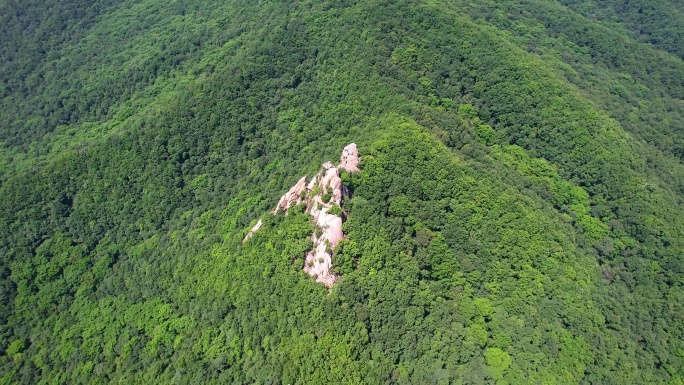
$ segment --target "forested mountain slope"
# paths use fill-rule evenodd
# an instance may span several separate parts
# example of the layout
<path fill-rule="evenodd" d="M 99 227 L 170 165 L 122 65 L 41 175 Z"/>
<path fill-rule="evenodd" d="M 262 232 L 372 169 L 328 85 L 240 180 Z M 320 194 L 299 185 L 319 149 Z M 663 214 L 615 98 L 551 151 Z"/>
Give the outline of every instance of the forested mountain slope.
<path fill-rule="evenodd" d="M 527 383 L 680 384 L 684 381 L 684 64 L 681 48 L 682 3 L 674 2 L 492 0 L 462 1 L 174 1 L 18 2 L 0 1 L 0 383 L 53 384 L 74 383 L 471 383 Z M 350 195 L 343 200 L 345 238 L 333 252 L 334 272 L 341 277 L 330 290 L 302 271 L 315 226 L 308 215 L 291 209 L 288 215 L 270 215 L 279 197 L 303 175 L 314 175 L 350 142 L 358 144 L 361 172 L 341 175 Z M 264 226 L 243 244 L 242 239 L 260 218 Z"/>

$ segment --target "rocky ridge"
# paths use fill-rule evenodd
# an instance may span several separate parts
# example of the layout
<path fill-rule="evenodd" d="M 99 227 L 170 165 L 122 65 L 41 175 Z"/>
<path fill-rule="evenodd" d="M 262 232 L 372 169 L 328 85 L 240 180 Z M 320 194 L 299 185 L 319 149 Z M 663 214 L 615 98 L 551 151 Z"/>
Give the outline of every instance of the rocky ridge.
<path fill-rule="evenodd" d="M 356 143 L 348 144 L 343 150 L 340 159 L 340 164 L 336 166 L 329 162 L 322 164 L 323 169 L 308 181 L 306 176 L 302 177 L 294 186 L 283 195 L 271 214 L 276 215 L 282 210 L 287 215 L 288 210 L 291 206 L 305 203 L 307 212 L 311 215 L 316 223 L 317 228 L 311 236 L 313 247 L 306 257 L 304 271 L 316 278 L 316 281 L 330 287 L 339 279 L 332 271 L 332 251 L 344 237 L 342 230 L 343 217 L 340 207 L 342 198 L 348 193 L 340 178 L 340 170 L 351 172 L 358 172 L 359 157 Z M 262 221 L 260 220 L 244 238 L 243 243 L 247 241 L 253 234 L 261 228 Z"/>

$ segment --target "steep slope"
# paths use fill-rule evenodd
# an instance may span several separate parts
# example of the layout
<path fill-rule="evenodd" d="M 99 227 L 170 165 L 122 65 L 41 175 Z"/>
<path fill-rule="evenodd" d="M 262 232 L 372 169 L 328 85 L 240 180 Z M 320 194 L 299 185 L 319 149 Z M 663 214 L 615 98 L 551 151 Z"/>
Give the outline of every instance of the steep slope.
<path fill-rule="evenodd" d="M 684 249 L 684 130 L 684 63 L 668 40 L 655 44 L 627 32 L 632 19 L 620 19 L 625 28 L 593 20 L 570 2 L 365 1 L 174 3 L 147 0 L 135 1 L 37 5 L 1 4 L 9 43 L 1 50 L 0 263 L 0 374 L 2 383 L 221 383 L 681 383 L 684 377 L 684 303 L 681 254 Z M 341 229 L 347 237 L 328 253 L 337 282 L 330 291 L 304 272 L 316 226 L 307 213 L 269 215 L 283 193 L 353 141 L 361 154 L 360 172 L 339 175 L 350 194 L 338 202 L 348 218 Z M 42 13 L 50 14 L 40 26 L 26 24 L 27 16 Z M 669 33 L 648 22 L 651 37 Z M 242 242 L 257 222 L 261 228 Z"/>
<path fill-rule="evenodd" d="M 579 2 L 571 0 L 563 0 L 562 3 L 585 16 L 604 22 L 614 28 L 617 25 L 621 25 L 630 32 L 630 36 L 639 41 L 645 42 L 684 59 L 684 49 L 680 43 L 684 37 L 684 25 L 681 4 L 674 1 L 651 2 L 647 1 L 626 1 L 604 0 L 584 2 Z"/>

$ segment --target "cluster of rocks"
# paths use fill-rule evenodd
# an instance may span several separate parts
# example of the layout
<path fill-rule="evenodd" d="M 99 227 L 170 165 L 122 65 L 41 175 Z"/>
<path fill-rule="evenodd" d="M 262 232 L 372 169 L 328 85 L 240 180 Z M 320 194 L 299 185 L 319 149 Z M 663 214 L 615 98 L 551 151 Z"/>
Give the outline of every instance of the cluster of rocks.
<path fill-rule="evenodd" d="M 272 213 L 274 216 L 282 210 L 286 213 L 290 207 L 305 202 L 307 212 L 312 216 L 316 223 L 318 230 L 313 233 L 311 237 L 313 248 L 306 256 L 304 271 L 310 275 L 316 277 L 316 281 L 330 287 L 336 282 L 338 277 L 332 272 L 332 251 L 343 237 L 342 226 L 343 219 L 340 210 L 332 210 L 339 207 L 343 196 L 347 193 L 340 176 L 340 170 L 351 172 L 358 172 L 359 157 L 356 144 L 352 143 L 345 147 L 340 158 L 340 164 L 336 166 L 329 162 L 323 163 L 323 169 L 308 182 L 306 176 L 301 178 L 291 189 L 282 196 Z M 250 231 L 244 239 L 243 243 L 261 228 L 261 219 Z"/>

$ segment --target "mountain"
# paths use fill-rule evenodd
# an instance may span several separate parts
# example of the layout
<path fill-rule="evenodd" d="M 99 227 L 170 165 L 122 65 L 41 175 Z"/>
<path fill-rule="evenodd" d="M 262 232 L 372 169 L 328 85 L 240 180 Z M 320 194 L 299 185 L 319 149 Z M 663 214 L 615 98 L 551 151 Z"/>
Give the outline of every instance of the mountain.
<path fill-rule="evenodd" d="M 684 64 L 681 44 L 684 7 L 679 0 L 621 0 L 446 0 L 198 1 L 120 0 L 0 1 L 0 384 L 214 383 L 303 384 L 333 383 L 468 384 L 684 384 Z M 307 183 L 352 142 L 358 148 L 359 172 L 339 172 L 339 205 L 324 185 L 303 192 L 286 211 L 274 209 L 282 196 L 304 176 Z M 322 249 L 334 280 L 326 286 L 307 273 L 307 256 L 328 229 L 314 221 L 309 203 L 321 199 L 326 213 L 343 219 L 341 240 Z"/>

